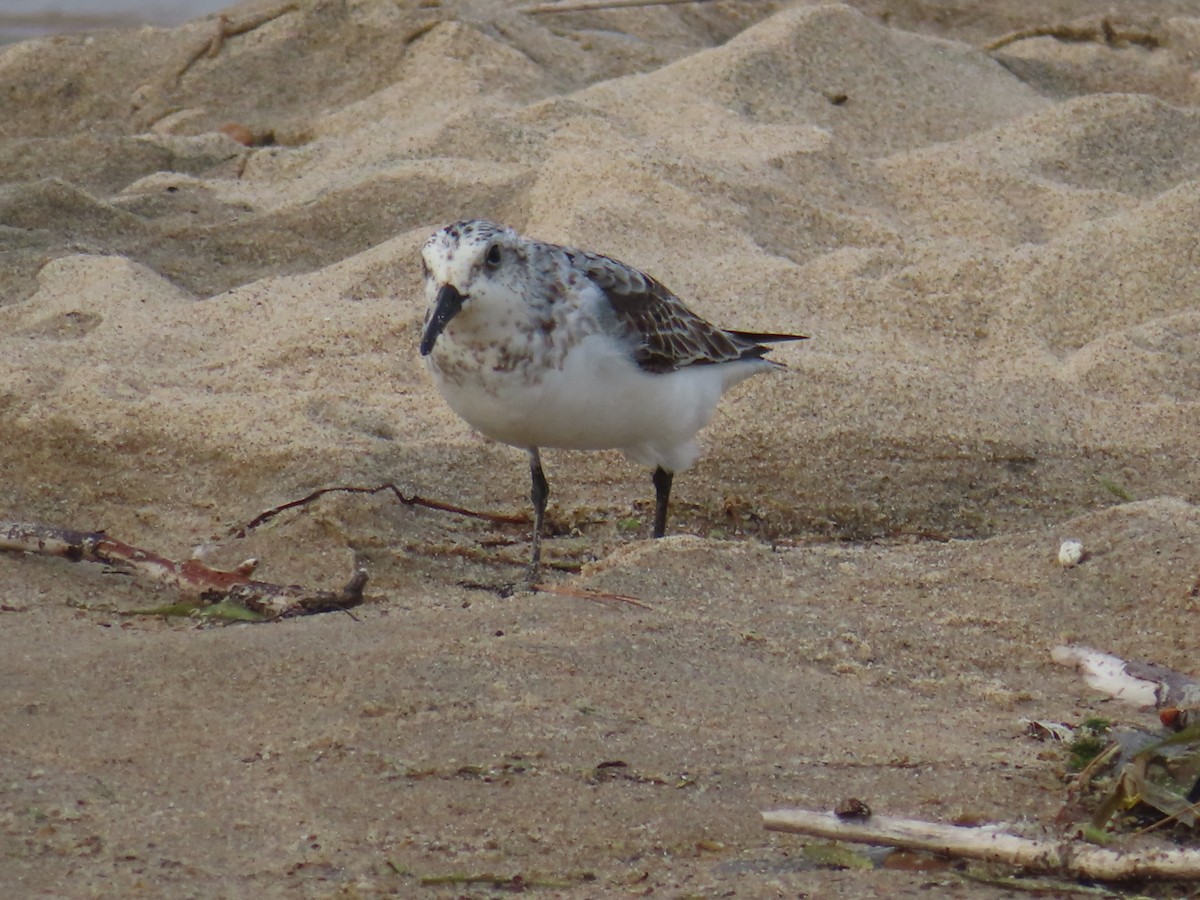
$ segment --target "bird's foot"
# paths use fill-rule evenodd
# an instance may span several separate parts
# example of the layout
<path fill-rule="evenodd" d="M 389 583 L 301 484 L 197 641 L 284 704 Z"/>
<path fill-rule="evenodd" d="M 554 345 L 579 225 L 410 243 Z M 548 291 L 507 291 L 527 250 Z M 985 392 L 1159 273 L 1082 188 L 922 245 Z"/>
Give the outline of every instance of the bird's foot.
<path fill-rule="evenodd" d="M 541 570 L 540 563 L 532 563 L 526 570 L 523 582 L 521 584 L 521 588 L 527 592 L 534 593 L 538 591 L 540 582 Z"/>

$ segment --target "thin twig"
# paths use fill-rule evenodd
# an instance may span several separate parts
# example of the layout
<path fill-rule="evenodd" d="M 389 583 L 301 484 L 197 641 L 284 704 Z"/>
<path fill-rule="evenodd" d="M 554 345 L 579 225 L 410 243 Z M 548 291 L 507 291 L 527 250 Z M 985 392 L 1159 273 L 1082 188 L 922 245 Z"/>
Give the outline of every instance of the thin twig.
<path fill-rule="evenodd" d="M 440 18 L 435 18 L 430 20 L 423 22 L 413 27 L 398 40 L 401 45 L 406 47 L 414 42 L 447 20 Z"/>
<path fill-rule="evenodd" d="M 533 15 L 568 12 L 637 7 L 643 7 L 692 3 L 714 2 L 711 0 L 562 0 L 562 2 L 541 3 L 518 8 L 517 12 Z"/>
<path fill-rule="evenodd" d="M 1151 832 L 1172 822 L 1181 821 L 1181 817 L 1188 815 L 1190 813 L 1200 812 L 1200 800 L 1158 820 L 1132 832 L 1131 835 L 1136 837 Z"/>
<path fill-rule="evenodd" d="M 200 59 L 205 57 L 214 58 L 218 55 L 227 39 L 244 34 L 288 13 L 299 10 L 299 3 L 291 2 L 249 17 L 239 22 L 232 22 L 225 13 L 217 16 L 215 28 L 211 35 L 193 51 L 189 58 L 175 74 L 176 83 Z"/>
<path fill-rule="evenodd" d="M 301 498 L 284 503 L 260 513 L 245 525 L 231 530 L 231 535 L 244 538 L 247 532 L 256 528 L 285 511 L 306 505 L 327 494 L 336 492 L 374 495 L 381 492 L 391 492 L 401 504 L 431 509 L 500 524 L 527 524 L 530 520 L 528 516 L 479 512 L 439 501 L 427 499 L 417 495 L 406 495 L 395 483 L 389 482 L 372 487 L 362 486 L 331 486 L 318 489 Z"/>
<path fill-rule="evenodd" d="M 579 599 L 603 603 L 624 603 L 648 610 L 653 610 L 651 606 L 632 596 L 598 591 L 567 585 L 543 584 L 533 585 L 533 590 Z"/>
<path fill-rule="evenodd" d="M 1062 24 L 1035 26 L 1017 30 L 1002 36 L 984 45 L 983 50 L 994 51 L 1013 43 L 1039 37 L 1051 37 L 1062 42 L 1077 42 L 1098 43 L 1113 47 L 1135 44 L 1152 50 L 1162 46 L 1162 39 L 1149 30 L 1117 23 L 1107 17 L 1096 20 L 1085 20 Z"/>

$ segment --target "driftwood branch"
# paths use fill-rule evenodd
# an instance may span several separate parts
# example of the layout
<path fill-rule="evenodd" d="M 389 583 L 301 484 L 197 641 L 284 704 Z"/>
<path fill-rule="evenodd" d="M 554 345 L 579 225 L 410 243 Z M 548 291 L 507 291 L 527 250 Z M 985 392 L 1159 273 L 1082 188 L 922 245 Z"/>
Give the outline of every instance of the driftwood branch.
<path fill-rule="evenodd" d="M 232 570 L 215 569 L 196 559 L 179 562 L 110 537 L 102 531 L 85 532 L 28 523 L 0 521 L 0 550 L 58 557 L 73 561 L 94 562 L 177 590 L 185 597 L 205 608 L 227 600 L 268 619 L 348 609 L 363 603 L 363 590 L 368 578 L 365 569 L 358 568 L 345 586 L 338 591 L 318 590 L 296 585 L 284 585 L 254 580 L 250 576 L 258 564 L 251 558 Z"/>
<path fill-rule="evenodd" d="M 1137 852 L 1106 849 L 1075 840 L 1036 840 L 988 829 L 953 826 L 903 818 L 872 815 L 864 819 L 843 819 L 834 814 L 801 809 L 779 809 L 762 812 L 764 827 L 768 830 L 801 834 L 819 838 L 898 847 L 958 857 L 1008 864 L 1030 872 L 1051 873 L 1098 881 L 1159 880 L 1200 879 L 1200 850 L 1169 848 Z"/>

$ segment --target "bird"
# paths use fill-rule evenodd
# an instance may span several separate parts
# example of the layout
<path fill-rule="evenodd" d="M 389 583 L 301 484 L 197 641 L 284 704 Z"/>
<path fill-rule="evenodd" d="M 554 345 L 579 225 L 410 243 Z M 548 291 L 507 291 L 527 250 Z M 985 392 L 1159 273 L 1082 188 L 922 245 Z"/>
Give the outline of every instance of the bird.
<path fill-rule="evenodd" d="M 540 572 L 542 535 L 549 490 L 541 459 L 540 449 L 619 450 L 635 462 L 652 468 L 655 493 L 654 538 L 665 535 L 674 474 L 688 469 L 700 455 L 696 435 L 711 419 L 722 393 L 751 376 L 783 367 L 765 356 L 771 343 L 804 340 L 808 335 L 725 330 L 703 319 L 660 282 L 636 268 L 605 255 L 531 239 L 506 226 L 482 218 L 445 225 L 431 235 L 420 250 L 427 308 L 418 349 L 442 397 L 454 412 L 485 437 L 525 450 L 529 459 L 534 520 L 527 583 L 533 588 Z"/>

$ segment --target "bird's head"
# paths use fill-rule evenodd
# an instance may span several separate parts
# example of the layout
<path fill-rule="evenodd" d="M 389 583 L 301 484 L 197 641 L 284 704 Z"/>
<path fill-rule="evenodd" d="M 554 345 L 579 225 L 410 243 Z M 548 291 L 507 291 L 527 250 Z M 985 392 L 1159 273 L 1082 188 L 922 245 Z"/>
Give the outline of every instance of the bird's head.
<path fill-rule="evenodd" d="M 429 307 L 419 348 L 422 356 L 428 356 L 440 336 L 452 320 L 464 310 L 486 303 L 489 296 L 496 294 L 512 274 L 521 237 L 512 229 L 486 220 L 470 220 L 449 225 L 434 233 L 426 242 L 421 252 L 425 281 L 426 295 Z"/>

